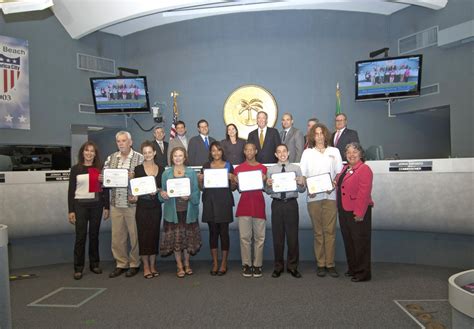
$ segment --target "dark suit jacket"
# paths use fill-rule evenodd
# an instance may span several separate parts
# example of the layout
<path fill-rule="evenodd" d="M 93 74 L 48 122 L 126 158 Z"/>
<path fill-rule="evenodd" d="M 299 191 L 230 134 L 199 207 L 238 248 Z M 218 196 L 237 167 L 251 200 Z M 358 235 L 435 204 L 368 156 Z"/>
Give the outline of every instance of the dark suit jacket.
<path fill-rule="evenodd" d="M 330 144 L 330 146 L 333 146 L 338 148 L 340 152 L 343 161 L 347 161 L 345 154 L 345 149 L 346 145 L 352 142 L 356 142 L 359 143 L 359 140 L 357 131 L 349 129 L 346 127 L 339 138 L 337 145 L 334 145 L 334 140 L 336 132 L 336 131 L 331 135 Z"/>
<path fill-rule="evenodd" d="M 155 163 L 163 167 L 164 167 L 168 166 L 168 162 L 167 155 L 169 145 L 168 142 L 163 141 L 164 149 L 164 150 L 162 153 L 160 146 L 159 146 L 157 141 L 156 140 L 154 141 L 156 150 L 156 154 L 154 159 Z"/>
<path fill-rule="evenodd" d="M 280 132 L 281 139 L 283 143 L 287 145 L 289 152 L 289 159 L 288 157 L 290 163 L 295 163 L 300 162 L 301 157 L 304 150 L 304 143 L 305 143 L 303 134 L 297 128 L 291 127 L 288 132 L 284 140 L 283 141 L 284 130 Z"/>
<path fill-rule="evenodd" d="M 276 148 L 281 142 L 280 136 L 277 129 L 269 127 L 267 129 L 264 141 L 263 148 L 260 147 L 259 138 L 259 128 L 249 133 L 248 137 L 248 141 L 256 145 L 257 147 L 257 151 L 256 160 L 262 164 L 271 163 L 277 163 L 278 159 L 274 155 Z"/>
<path fill-rule="evenodd" d="M 191 138 L 188 144 L 188 164 L 191 166 L 201 166 L 205 163 L 209 161 L 209 150 L 206 146 L 201 136 L 198 135 Z M 216 140 L 208 135 L 209 145 Z"/>

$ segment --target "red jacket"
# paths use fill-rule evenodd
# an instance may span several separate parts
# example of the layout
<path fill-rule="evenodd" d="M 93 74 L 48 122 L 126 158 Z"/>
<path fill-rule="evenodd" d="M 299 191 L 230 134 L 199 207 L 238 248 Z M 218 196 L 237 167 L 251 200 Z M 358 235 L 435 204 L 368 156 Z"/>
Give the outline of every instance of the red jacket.
<path fill-rule="evenodd" d="M 369 166 L 360 161 L 348 172 L 346 174 L 341 184 L 337 188 L 341 188 L 342 204 L 344 210 L 353 212 L 356 217 L 361 217 L 363 218 L 369 205 L 374 205 L 371 196 L 373 173 Z M 345 165 L 341 172 L 345 172 L 350 165 Z M 336 178 L 336 182 L 338 182 L 340 174 Z"/>

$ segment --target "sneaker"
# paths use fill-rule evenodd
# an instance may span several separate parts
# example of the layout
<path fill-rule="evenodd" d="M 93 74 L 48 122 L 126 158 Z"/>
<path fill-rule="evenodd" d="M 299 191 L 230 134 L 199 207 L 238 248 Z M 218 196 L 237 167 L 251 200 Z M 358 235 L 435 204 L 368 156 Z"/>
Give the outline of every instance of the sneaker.
<path fill-rule="evenodd" d="M 252 276 L 252 268 L 248 265 L 243 265 L 242 270 L 241 272 L 243 276 L 248 278 Z"/>
<path fill-rule="evenodd" d="M 256 278 L 262 277 L 263 273 L 262 275 L 262 267 L 254 267 L 253 270 L 253 277 Z"/>
<path fill-rule="evenodd" d="M 317 276 L 321 277 L 325 277 L 326 275 L 326 268 L 324 267 L 318 267 L 317 270 Z"/>
<path fill-rule="evenodd" d="M 119 276 L 123 273 L 126 272 L 126 269 L 120 268 L 115 268 L 114 271 L 109 274 L 109 278 L 114 278 Z"/>
<path fill-rule="evenodd" d="M 328 272 L 331 277 L 335 278 L 339 277 L 339 273 L 336 271 L 335 267 L 329 267 L 327 268 L 326 268 Z"/>

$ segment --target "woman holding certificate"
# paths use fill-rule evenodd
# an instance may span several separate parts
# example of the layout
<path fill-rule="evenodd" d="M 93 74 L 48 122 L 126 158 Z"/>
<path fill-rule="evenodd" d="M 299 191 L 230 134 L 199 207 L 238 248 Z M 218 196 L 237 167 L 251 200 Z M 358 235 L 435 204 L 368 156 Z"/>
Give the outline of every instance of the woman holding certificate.
<path fill-rule="evenodd" d="M 339 214 L 339 220 L 341 231 L 343 237 L 348 267 L 348 271 L 344 274 L 351 277 L 352 282 L 369 281 L 371 278 L 371 211 L 374 204 L 371 197 L 373 174 L 369 166 L 363 162 L 364 152 L 359 143 L 352 142 L 346 146 L 345 152 L 348 163 L 336 178 L 337 188 L 337 202 Z"/>
<path fill-rule="evenodd" d="M 308 136 L 309 147 L 303 152 L 300 164 L 303 176 L 306 178 L 307 191 L 307 208 L 312 222 L 314 238 L 314 252 L 317 263 L 317 276 L 324 277 L 328 272 L 331 277 L 338 277 L 339 275 L 335 267 L 335 249 L 336 227 L 337 210 L 336 199 L 336 193 L 333 187 L 332 181 L 342 169 L 342 160 L 338 148 L 328 146 L 330 139 L 330 133 L 326 126 L 320 123 L 316 123 L 309 131 Z"/>
<path fill-rule="evenodd" d="M 96 274 L 101 274 L 102 270 L 99 266 L 99 231 L 102 217 L 106 220 L 109 216 L 109 196 L 108 189 L 102 190 L 99 180 L 99 176 L 102 165 L 100 161 L 97 147 L 94 142 L 88 141 L 83 144 L 80 149 L 78 155 L 78 163 L 71 168 L 68 192 L 68 206 L 69 210 L 68 217 L 69 222 L 75 226 L 76 237 L 74 251 L 74 279 L 78 280 L 82 278 L 85 259 L 85 249 L 87 234 L 89 235 L 89 262 L 90 270 Z"/>
<path fill-rule="evenodd" d="M 212 259 L 212 268 L 210 272 L 213 276 L 217 275 L 220 276 L 225 275 L 227 271 L 227 261 L 230 243 L 229 240 L 229 225 L 233 220 L 233 209 L 234 203 L 232 191 L 235 187 L 233 175 L 234 170 L 232 164 L 226 160 L 223 149 L 220 142 L 214 141 L 210 147 L 209 158 L 210 162 L 205 163 L 202 169 L 202 173 L 198 175 L 199 181 L 203 191 L 202 199 L 203 205 L 202 218 L 202 222 L 207 223 L 209 227 L 209 241 Z M 218 244 L 219 236 L 221 241 L 222 261 L 220 267 L 218 265 Z"/>
<path fill-rule="evenodd" d="M 160 200 L 164 203 L 163 216 L 164 220 L 163 231 L 163 235 L 160 246 L 160 255 L 167 256 L 174 253 L 177 266 L 177 277 L 182 278 L 186 275 L 192 275 L 193 272 L 190 266 L 190 255 L 196 254 L 199 250 L 201 246 L 201 238 L 198 220 L 200 195 L 196 173 L 192 169 L 185 166 L 186 159 L 186 150 L 182 147 L 174 147 L 170 154 L 170 159 L 171 167 L 165 170 L 162 177 L 162 185 L 163 189 L 159 195 Z"/>
<path fill-rule="evenodd" d="M 242 267 L 242 275 L 245 277 L 253 277 L 258 278 L 262 276 L 263 249 L 265 238 L 266 219 L 265 208 L 265 202 L 262 191 L 264 182 L 266 178 L 267 168 L 256 160 L 257 148 L 253 143 L 246 143 L 244 147 L 244 153 L 246 158 L 245 162 L 235 168 L 235 172 L 241 194 L 236 213 L 238 218 Z M 252 261 L 252 239 L 253 241 L 253 254 L 254 258 Z"/>
<path fill-rule="evenodd" d="M 144 278 L 150 279 L 159 275 L 156 266 L 156 256 L 158 252 L 161 219 L 162 215 L 161 203 L 156 194 L 161 187 L 161 182 L 164 169 L 155 163 L 154 158 L 156 154 L 155 143 L 148 141 L 141 143 L 141 152 L 144 157 L 144 163 L 135 167 L 134 181 L 138 181 L 141 177 L 154 177 L 151 181 L 142 179 L 143 185 L 135 187 L 135 189 L 143 188 L 145 191 L 150 189 L 143 184 L 153 185 L 154 192 L 132 197 L 137 202 L 136 219 L 139 247 L 139 254 L 142 260 L 144 268 Z M 134 192 L 132 187 L 132 194 Z"/>

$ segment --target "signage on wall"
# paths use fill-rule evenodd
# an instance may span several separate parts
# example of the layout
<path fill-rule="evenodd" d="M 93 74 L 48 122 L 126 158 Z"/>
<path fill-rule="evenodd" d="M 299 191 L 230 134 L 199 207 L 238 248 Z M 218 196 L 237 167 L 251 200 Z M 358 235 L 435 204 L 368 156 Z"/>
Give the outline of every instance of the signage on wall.
<path fill-rule="evenodd" d="M 432 161 L 401 161 L 397 162 L 390 162 L 389 171 L 407 172 L 420 171 L 432 171 L 433 163 Z"/>
<path fill-rule="evenodd" d="M 65 181 L 69 181 L 70 172 L 68 171 L 64 171 L 66 172 L 62 172 L 46 173 L 45 176 L 45 181 L 48 182 Z"/>
<path fill-rule="evenodd" d="M 5 174 L 0 174 L 0 183 L 5 183 Z"/>
<path fill-rule="evenodd" d="M 0 128 L 20 129 L 29 130 L 30 126 L 29 89 L 29 78 L 28 41 L 26 40 L 8 37 L 0 35 Z"/>

